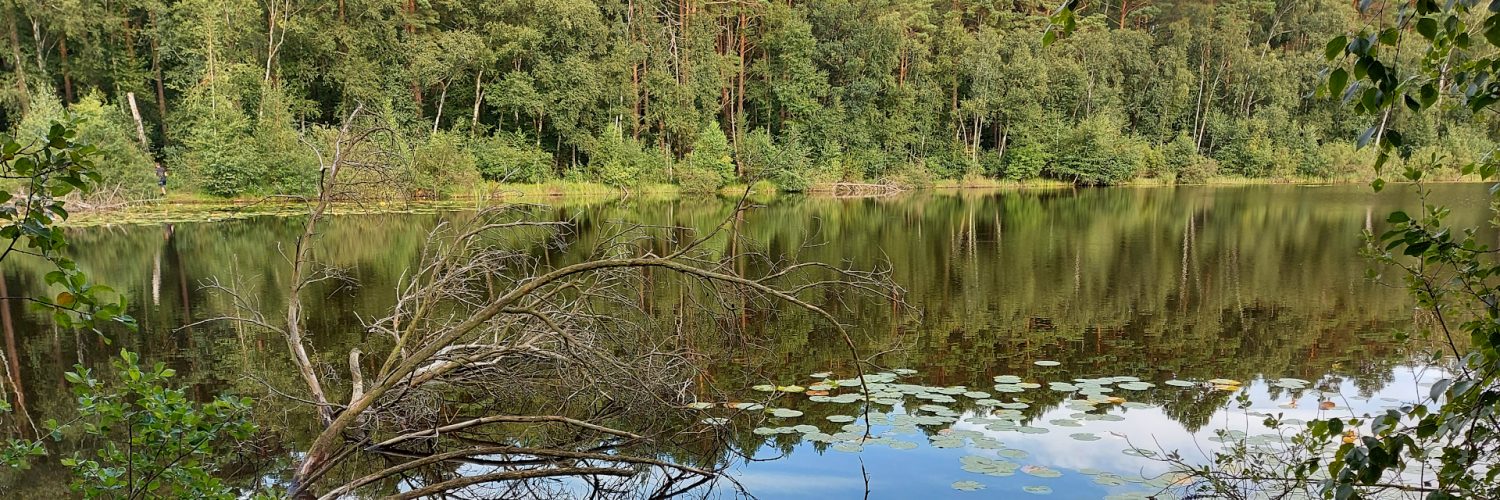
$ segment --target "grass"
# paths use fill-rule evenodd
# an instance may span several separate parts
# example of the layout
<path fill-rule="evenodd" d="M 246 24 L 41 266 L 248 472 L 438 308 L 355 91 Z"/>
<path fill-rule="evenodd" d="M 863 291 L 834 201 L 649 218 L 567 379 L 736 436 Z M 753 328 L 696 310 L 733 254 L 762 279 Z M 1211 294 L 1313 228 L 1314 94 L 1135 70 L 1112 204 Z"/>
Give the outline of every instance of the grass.
<path fill-rule="evenodd" d="M 590 205 L 623 198 L 654 200 L 672 200 L 684 196 L 714 196 L 736 200 L 746 192 L 746 184 L 727 185 L 714 194 L 685 194 L 676 185 L 660 183 L 623 189 L 598 183 L 555 180 L 537 184 L 507 184 L 487 182 L 450 193 L 451 199 L 436 201 L 353 203 L 336 205 L 333 212 L 343 214 L 374 213 L 430 213 L 481 208 L 497 203 L 523 202 L 570 205 Z M 307 209 L 300 199 L 293 197 L 246 196 L 223 198 L 200 193 L 170 191 L 165 198 L 156 197 L 136 202 L 123 209 L 95 211 L 77 210 L 68 223 L 75 226 L 177 222 L 207 222 L 259 216 L 292 216 L 304 214 Z M 1135 179 L 1122 185 L 1136 187 L 1159 187 L 1179 185 L 1223 186 L 1365 184 L 1370 178 L 1355 176 L 1331 179 L 1298 177 L 1256 178 L 1236 176 L 1217 176 L 1196 184 L 1176 184 L 1158 179 Z M 1071 183 L 1041 178 L 1016 181 L 968 177 L 962 179 L 939 180 L 913 191 L 951 192 L 1073 188 Z M 767 181 L 758 181 L 748 186 L 751 201 L 764 204 L 783 194 L 777 185 Z M 1478 176 L 1461 176 L 1454 174 L 1427 180 L 1431 182 L 1475 182 Z M 808 196 L 829 196 L 831 184 L 819 184 L 808 190 Z M 1399 179 L 1386 179 L 1395 184 Z"/>

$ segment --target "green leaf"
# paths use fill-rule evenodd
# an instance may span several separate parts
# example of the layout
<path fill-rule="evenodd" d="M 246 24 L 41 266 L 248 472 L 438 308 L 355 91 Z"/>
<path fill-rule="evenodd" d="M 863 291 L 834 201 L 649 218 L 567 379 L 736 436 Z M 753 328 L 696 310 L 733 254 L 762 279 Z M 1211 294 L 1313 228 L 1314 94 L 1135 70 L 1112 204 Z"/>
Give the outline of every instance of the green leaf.
<path fill-rule="evenodd" d="M 1380 42 L 1386 45 L 1395 45 L 1399 39 L 1399 31 L 1394 27 L 1392 28 L 1387 28 L 1380 33 L 1378 38 Z"/>
<path fill-rule="evenodd" d="M 1386 183 L 1383 179 L 1377 178 L 1369 184 L 1376 193 L 1382 191 Z"/>
<path fill-rule="evenodd" d="M 1341 35 L 1330 40 L 1325 47 L 1325 58 L 1330 61 L 1342 55 L 1348 45 L 1348 37 L 1345 35 Z"/>
<path fill-rule="evenodd" d="M 1425 17 L 1418 20 L 1416 24 L 1416 31 L 1425 38 L 1429 40 L 1435 40 L 1439 28 L 1438 23 L 1435 19 L 1429 17 Z"/>
<path fill-rule="evenodd" d="M 1357 139 L 1357 148 L 1363 148 L 1370 143 L 1378 127 L 1376 126 L 1371 126 L 1364 131 Z"/>
<path fill-rule="evenodd" d="M 1432 83 L 1427 83 L 1422 86 L 1419 91 L 1419 99 L 1423 107 L 1431 107 L 1437 100 L 1439 95 L 1438 90 Z"/>
<path fill-rule="evenodd" d="M 1387 222 L 1392 223 L 1403 223 L 1408 222 L 1412 219 L 1403 211 L 1395 211 L 1390 214 L 1387 219 Z"/>
<path fill-rule="evenodd" d="M 1341 94 L 1344 90 L 1349 80 L 1349 75 L 1347 71 L 1342 68 L 1337 68 L 1330 73 L 1328 80 L 1328 87 L 1330 96 Z"/>

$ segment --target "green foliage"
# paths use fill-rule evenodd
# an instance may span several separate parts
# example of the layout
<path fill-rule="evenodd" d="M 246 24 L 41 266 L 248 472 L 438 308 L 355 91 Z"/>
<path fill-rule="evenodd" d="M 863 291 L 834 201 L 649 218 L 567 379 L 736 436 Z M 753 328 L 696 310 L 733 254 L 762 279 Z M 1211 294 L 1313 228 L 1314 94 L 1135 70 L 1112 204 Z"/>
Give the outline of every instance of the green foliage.
<path fill-rule="evenodd" d="M 319 167 L 316 157 L 308 147 L 302 143 L 301 135 L 295 127 L 293 114 L 284 89 L 269 87 L 263 90 L 259 105 L 261 112 L 253 127 L 254 163 L 252 171 L 265 173 L 266 178 L 257 180 L 245 189 L 280 194 L 311 194 L 316 193 Z"/>
<path fill-rule="evenodd" d="M 412 184 L 421 194 L 438 197 L 445 196 L 455 189 L 473 185 L 479 178 L 475 157 L 471 152 L 464 137 L 457 133 L 440 131 L 427 137 L 426 141 L 417 146 L 413 152 L 412 170 L 413 178 Z"/>
<path fill-rule="evenodd" d="M 1050 155 L 1041 146 L 1033 144 L 1026 144 L 1009 149 L 1004 157 L 1002 177 L 1012 180 L 1024 180 L 1038 177 L 1050 160 Z"/>
<path fill-rule="evenodd" d="M 1429 197 L 1423 181 L 1444 166 L 1438 153 L 1424 159 L 1413 152 L 1432 141 L 1423 114 L 1491 111 L 1500 101 L 1492 86 L 1449 82 L 1494 82 L 1500 67 L 1500 9 L 1473 1 L 1445 2 L 1419 1 L 1403 5 L 1392 26 L 1377 25 L 1331 38 L 1325 48 L 1325 58 L 1335 64 L 1318 91 L 1349 103 L 1369 124 L 1356 143 L 1375 147 L 1375 191 L 1384 188 L 1391 173 L 1414 185 L 1422 206 L 1419 212 L 1395 211 L 1385 219 L 1388 230 L 1367 234 L 1367 254 L 1386 269 L 1395 270 L 1421 310 L 1433 314 L 1414 336 L 1435 345 L 1424 362 L 1442 369 L 1443 377 L 1418 399 L 1365 418 L 1314 420 L 1282 450 L 1252 451 L 1242 445 L 1216 455 L 1215 466 L 1193 470 L 1216 495 L 1241 496 L 1256 492 L 1312 494 L 1334 499 L 1373 498 L 1400 492 L 1420 493 L 1427 499 L 1500 498 L 1500 482 L 1494 458 L 1500 450 L 1500 425 L 1493 419 L 1500 404 L 1500 301 L 1500 262 L 1477 228 L 1453 228 L 1444 222 L 1452 211 Z M 1500 179 L 1500 162 L 1492 142 L 1487 152 L 1460 170 L 1491 180 Z M 1224 480 L 1227 475 L 1275 479 L 1241 489 Z M 1406 37 L 1420 54 L 1414 58 L 1397 58 Z M 1397 170 L 1389 162 L 1393 157 L 1401 160 Z M 1302 151 L 1316 149 L 1302 142 Z"/>
<path fill-rule="evenodd" d="M 122 350 L 119 359 L 112 361 L 116 379 L 111 384 L 95 379 L 90 371 L 81 366 L 66 374 L 78 402 L 79 419 L 64 425 L 50 424 L 55 438 L 75 432 L 98 440 L 100 446 L 94 457 L 87 458 L 81 454 L 61 459 L 61 464 L 72 470 L 75 479 L 71 487 L 87 498 L 156 497 L 233 499 L 239 497 L 214 474 L 220 464 L 232 459 L 233 442 L 248 439 L 257 429 L 248 419 L 250 399 L 222 396 L 202 405 L 189 400 L 182 389 L 170 388 L 167 384 L 175 372 L 159 362 L 149 367 L 140 366 L 137 354 Z"/>
<path fill-rule="evenodd" d="M 1144 166 L 1142 142 L 1122 135 L 1118 129 L 1117 122 L 1107 117 L 1091 117 L 1082 122 L 1061 140 L 1047 170 L 1054 177 L 1088 185 L 1103 185 L 1116 184 L 1133 178 Z"/>
<path fill-rule="evenodd" d="M 207 89 L 195 88 L 184 101 L 183 108 L 176 115 L 180 121 L 177 129 L 182 130 L 174 147 L 169 150 L 170 168 L 187 178 L 208 193 L 221 196 L 232 196 L 253 191 L 266 176 L 265 165 L 256 161 L 254 144 L 250 138 L 251 121 L 239 107 L 238 103 L 224 95 L 211 92 Z"/>
<path fill-rule="evenodd" d="M 484 179 L 498 182 L 531 183 L 541 182 L 551 177 L 552 157 L 549 153 L 536 147 L 524 138 L 515 134 L 504 133 L 472 140 L 470 145 L 477 170 Z"/>
<path fill-rule="evenodd" d="M 1162 149 L 1163 159 L 1163 171 L 1156 173 L 1155 176 L 1182 181 L 1190 183 L 1201 182 L 1206 179 L 1205 173 L 1200 171 L 1199 166 L 1205 163 L 1206 159 L 1199 154 L 1197 147 L 1192 138 L 1185 133 L 1179 133 L 1173 140 L 1164 145 Z"/>
<path fill-rule="evenodd" d="M 727 183 L 734 175 L 734 165 L 730 146 L 727 138 L 716 122 L 708 122 L 701 127 L 691 152 L 687 154 L 677 174 L 679 186 L 686 192 L 712 192 Z"/>
<path fill-rule="evenodd" d="M 133 127 L 124 115 L 104 102 L 104 96 L 96 90 L 84 96 L 65 110 L 50 89 L 44 88 L 32 95 L 32 112 L 25 117 L 18 128 L 18 139 L 23 142 L 44 141 L 53 122 L 68 122 L 76 132 L 75 141 L 94 146 L 97 154 L 111 159 L 107 162 L 97 162 L 90 168 L 99 174 L 101 188 L 118 188 L 128 195 L 139 196 L 151 193 L 155 186 L 154 164 L 148 154 L 142 150 Z"/>
<path fill-rule="evenodd" d="M 64 233 L 56 224 L 66 220 L 69 215 L 61 198 L 73 192 L 86 193 L 92 191 L 100 178 L 93 159 L 99 152 L 94 146 L 79 142 L 76 123 L 53 123 L 41 140 L 29 140 L 24 144 L 14 137 L 6 137 L 0 150 L 0 178 L 17 181 L 12 190 L 0 190 L 0 238 L 7 246 L 0 254 L 0 261 L 10 257 L 16 249 L 47 262 L 54 268 L 43 277 L 46 283 L 61 289 L 55 296 L 34 299 L 40 306 L 50 310 L 55 321 L 63 327 L 92 327 L 113 321 L 132 328 L 135 322 L 126 313 L 125 298 L 106 286 L 91 283 L 85 273 L 64 254 L 68 246 Z"/>
<path fill-rule="evenodd" d="M 643 150 L 637 142 L 626 136 L 621 128 L 615 124 L 610 124 L 588 148 L 590 177 L 612 186 L 632 186 L 654 178 L 657 171 L 652 161 L 651 154 Z"/>

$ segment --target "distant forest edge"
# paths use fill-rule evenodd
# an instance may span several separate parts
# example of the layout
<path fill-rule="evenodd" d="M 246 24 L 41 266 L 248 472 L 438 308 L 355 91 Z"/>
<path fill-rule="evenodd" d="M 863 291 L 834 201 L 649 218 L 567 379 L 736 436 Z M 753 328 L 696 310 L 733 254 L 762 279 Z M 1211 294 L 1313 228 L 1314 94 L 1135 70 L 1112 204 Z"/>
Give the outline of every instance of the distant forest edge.
<path fill-rule="evenodd" d="M 1109 184 L 1139 181 L 1192 183 L 1220 177 L 1263 179 L 1369 179 L 1375 153 L 1356 146 L 1370 122 L 1340 103 L 1361 93 L 1326 88 L 1324 42 L 1339 34 L 1392 25 L 1396 8 L 1358 11 L 1349 0 L 1100 0 L 1083 2 L 1077 31 L 1049 46 L 1041 44 L 1052 2 L 1037 0 L 505 0 L 1 0 L 0 128 L 28 137 L 43 137 L 50 122 L 71 117 L 85 139 L 103 149 L 107 192 L 141 198 L 155 191 L 154 161 L 168 166 L 173 189 L 224 197 L 310 193 L 318 181 L 318 163 L 307 144 L 327 140 L 345 112 L 362 102 L 384 119 L 402 189 L 439 196 L 458 195 L 485 181 L 506 183 L 579 182 L 629 189 L 666 183 L 694 193 L 754 182 L 794 191 L 837 181 L 922 185 L 998 181 Z M 1454 173 L 1494 146 L 1498 120 L 1457 107 L 1394 118 L 1414 161 L 1436 162 Z"/>

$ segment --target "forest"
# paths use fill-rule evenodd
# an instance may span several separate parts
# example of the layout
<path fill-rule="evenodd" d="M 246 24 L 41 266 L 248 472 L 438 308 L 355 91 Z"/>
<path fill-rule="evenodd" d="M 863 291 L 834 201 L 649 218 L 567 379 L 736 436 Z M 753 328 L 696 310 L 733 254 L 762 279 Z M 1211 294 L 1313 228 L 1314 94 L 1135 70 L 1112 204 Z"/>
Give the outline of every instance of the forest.
<path fill-rule="evenodd" d="M 346 0 L 7 0 L 0 9 L 4 43 L 0 128 L 41 138 L 51 122 L 70 115 L 83 137 L 112 159 L 101 167 L 107 191 L 143 197 L 154 191 L 154 161 L 170 170 L 174 189 L 221 196 L 312 193 L 319 165 L 305 142 L 320 140 L 346 110 L 363 103 L 395 126 L 387 141 L 403 155 L 401 175 L 411 193 L 446 197 L 483 181 L 504 183 L 589 182 L 627 189 L 665 184 L 703 193 L 726 185 L 766 182 L 789 192 L 845 180 L 919 186 L 942 182 L 1052 180 L 1089 186 L 1130 182 L 1195 183 L 1220 178 L 1369 180 L 1372 154 L 1356 146 L 1371 122 L 1340 105 L 1359 92 L 1328 93 L 1325 41 L 1397 15 L 1339 0 L 1108 0 L 1080 2 L 1077 32 L 1045 47 L 1041 38 L 1053 6 L 1038 0 L 830 0 L 826 1 Z M 1413 156 L 1451 166 L 1470 164 L 1493 144 L 1495 122 L 1457 107 L 1399 123 Z"/>

